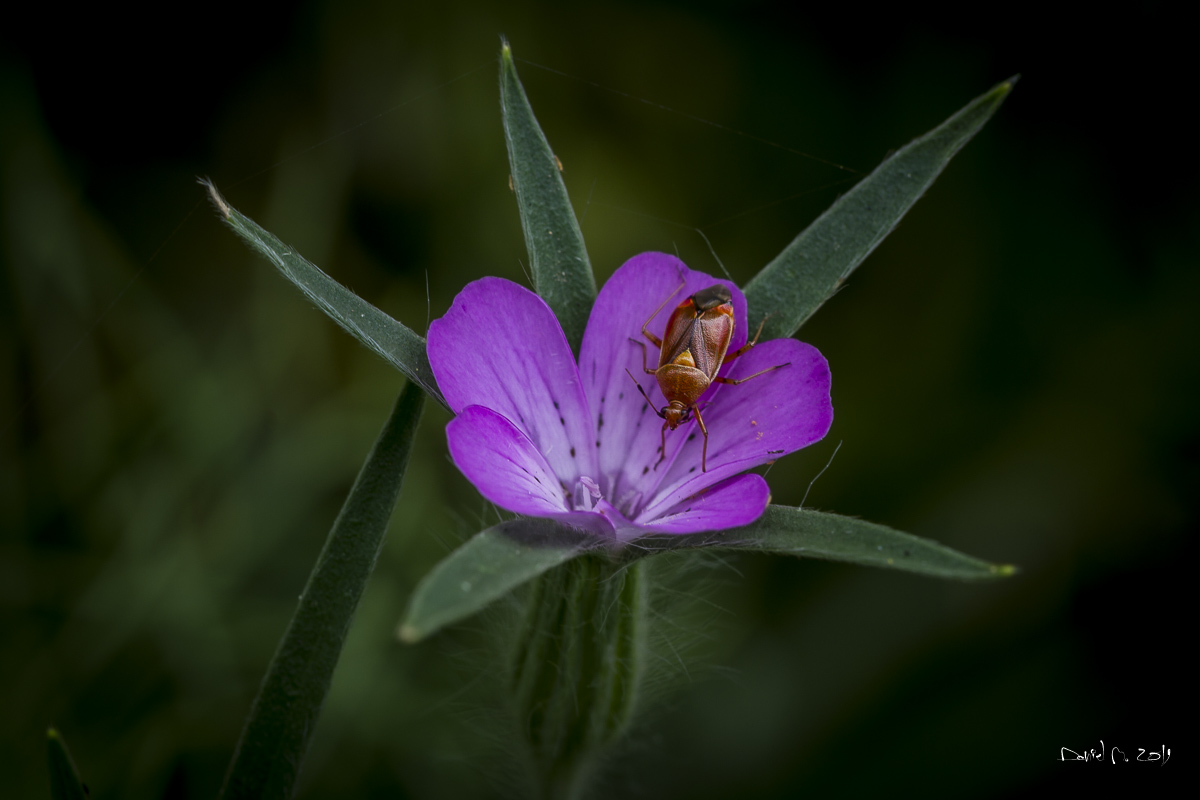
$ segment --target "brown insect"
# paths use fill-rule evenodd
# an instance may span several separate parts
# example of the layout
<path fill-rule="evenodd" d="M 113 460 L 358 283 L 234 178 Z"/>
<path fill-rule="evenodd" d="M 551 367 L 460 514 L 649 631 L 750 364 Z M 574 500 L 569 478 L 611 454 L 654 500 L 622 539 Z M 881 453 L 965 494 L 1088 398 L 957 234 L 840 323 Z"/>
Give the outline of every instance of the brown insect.
<path fill-rule="evenodd" d="M 726 353 L 736 325 L 731 292 L 725 285 L 716 284 L 691 295 L 676 307 L 669 320 L 662 341 L 646 328 L 667 303 L 686 284 L 682 284 L 663 301 L 642 326 L 642 335 L 661 350 L 657 370 L 646 366 L 646 346 L 638 339 L 630 339 L 643 348 L 643 371 L 656 376 L 660 390 L 669 404 L 655 413 L 663 419 L 661 455 L 654 469 L 665 459 L 665 436 L 668 429 L 674 430 L 694 415 L 704 437 L 702 456 L 702 471 L 706 472 L 708 433 L 697 403 L 698 399 L 712 383 L 740 384 L 791 363 L 776 365 L 740 379 L 731 379 L 716 376 L 724 362 L 733 360 L 753 347 L 761 334 L 762 323 L 751 341 L 732 353 Z M 638 388 L 647 402 L 653 404 L 639 383 Z"/>

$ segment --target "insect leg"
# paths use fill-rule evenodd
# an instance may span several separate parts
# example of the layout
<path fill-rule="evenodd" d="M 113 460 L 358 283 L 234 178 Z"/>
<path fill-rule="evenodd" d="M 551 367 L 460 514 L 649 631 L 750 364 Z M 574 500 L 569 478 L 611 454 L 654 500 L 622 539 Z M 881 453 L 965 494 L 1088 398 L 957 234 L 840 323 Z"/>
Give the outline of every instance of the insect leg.
<path fill-rule="evenodd" d="M 642 347 L 643 363 L 643 369 L 646 374 L 657 375 L 656 370 L 649 369 L 646 365 L 646 360 L 647 354 L 645 344 L 639 340 L 630 337 L 629 340 L 634 343 Z M 659 346 L 661 346 L 661 342 L 658 342 Z"/>
<path fill-rule="evenodd" d="M 759 326 L 752 340 L 737 350 L 725 356 L 724 361 L 726 363 L 736 358 L 750 349 L 757 343 L 766 320 L 765 316 Z"/>
<path fill-rule="evenodd" d="M 698 405 L 693 404 L 691 408 L 704 437 L 704 442 L 702 452 L 702 472 L 706 472 L 706 459 L 708 439 L 708 432 L 700 414 Z"/>
<path fill-rule="evenodd" d="M 711 381 L 715 383 L 720 383 L 733 385 L 737 385 L 745 382 L 774 370 L 784 367 L 789 366 L 790 362 L 773 366 L 743 378 L 737 379 L 732 379 L 721 377 L 716 377 Z"/>
<path fill-rule="evenodd" d="M 647 327 L 654 318 L 671 299 L 682 289 L 687 285 L 685 279 L 655 310 L 642 326 L 642 332 L 645 337 L 658 347 L 662 347 L 662 341 L 656 336 L 648 331 Z"/>
<path fill-rule="evenodd" d="M 665 458 L 665 435 L 668 428 L 669 422 L 664 422 L 662 429 L 662 433 L 660 449 L 660 459 L 655 464 L 654 469 L 657 470 L 658 466 L 662 463 Z"/>

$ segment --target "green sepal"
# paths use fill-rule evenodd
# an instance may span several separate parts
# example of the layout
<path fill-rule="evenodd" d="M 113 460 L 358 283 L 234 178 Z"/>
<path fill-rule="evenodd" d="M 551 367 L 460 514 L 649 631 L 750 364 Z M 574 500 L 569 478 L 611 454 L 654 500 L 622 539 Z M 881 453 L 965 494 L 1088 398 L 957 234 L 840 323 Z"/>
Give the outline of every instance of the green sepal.
<path fill-rule="evenodd" d="M 755 330 L 765 316 L 763 339 L 790 337 L 833 294 L 856 267 L 874 250 L 933 182 L 955 154 L 980 130 L 1001 104 L 1017 81 L 1016 75 L 982 95 L 934 129 L 895 152 L 812 223 L 750 281 L 744 289 L 749 311 L 749 330 Z"/>
<path fill-rule="evenodd" d="M 50 727 L 47 731 L 47 750 L 50 784 L 50 795 L 53 800 L 85 800 L 87 791 L 79 776 L 76 768 L 60 732 Z"/>
<path fill-rule="evenodd" d="M 383 544 L 388 524 L 398 497 L 425 398 L 420 386 L 407 382 L 365 462 L 331 530 L 286 631 L 269 666 L 244 727 L 221 792 L 223 798 L 291 798 L 300 767 L 354 615 Z"/>
<path fill-rule="evenodd" d="M 760 519 L 748 526 L 709 533 L 671 537 L 665 536 L 647 537 L 638 540 L 639 550 L 630 552 L 631 557 L 650 555 L 660 550 L 699 547 L 749 551 L 823 559 L 906 571 L 933 577 L 963 580 L 976 580 L 1006 577 L 1016 573 L 1015 566 L 994 564 L 969 556 L 936 542 L 859 519 L 799 508 L 769 505 Z"/>
<path fill-rule="evenodd" d="M 597 292 L 595 280 L 580 229 L 560 173 L 561 167 L 539 125 L 517 74 L 509 44 L 505 41 L 502 46 L 500 83 L 503 126 L 510 164 L 512 188 L 515 192 L 530 261 L 534 289 L 554 312 L 574 353 L 578 355 L 583 335 Z"/>
<path fill-rule="evenodd" d="M 264 256 L 289 280 L 334 321 L 370 349 L 393 365 L 444 407 L 449 408 L 438 387 L 427 356 L 425 339 L 381 310 L 356 295 L 229 204 L 210 181 L 201 178 L 200 183 L 207 188 L 210 198 L 225 223 L 250 246 Z"/>
<path fill-rule="evenodd" d="M 399 638 L 406 642 L 416 642 L 446 626 L 472 615 L 518 586 L 598 545 L 598 537 L 585 534 L 550 520 L 522 518 L 502 523 L 477 534 L 444 559 L 422 578 L 410 600 L 407 612 L 397 631 Z"/>

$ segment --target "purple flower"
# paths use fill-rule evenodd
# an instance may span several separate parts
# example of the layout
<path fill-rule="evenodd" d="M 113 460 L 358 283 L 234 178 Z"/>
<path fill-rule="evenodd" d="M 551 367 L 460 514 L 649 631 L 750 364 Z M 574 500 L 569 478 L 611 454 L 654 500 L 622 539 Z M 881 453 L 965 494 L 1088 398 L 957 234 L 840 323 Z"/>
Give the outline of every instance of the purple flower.
<path fill-rule="evenodd" d="M 536 294 L 500 278 L 483 278 L 464 287 L 445 316 L 430 325 L 427 352 L 439 386 L 456 417 L 447 427 L 449 450 L 457 466 L 488 500 L 519 514 L 549 518 L 623 541 L 651 533 L 692 533 L 746 525 L 762 515 L 770 496 L 763 477 L 743 472 L 822 439 L 832 423 L 829 364 L 814 347 L 789 338 L 762 342 L 721 369 L 719 375 L 737 379 L 785 362 L 790 364 L 740 385 L 713 384 L 699 400 L 709 436 L 706 472 L 701 469 L 702 435 L 693 420 L 666 434 L 666 458 L 659 465 L 662 422 L 655 412 L 666 404 L 654 378 L 642 370 L 641 326 L 658 305 L 672 295 L 648 328 L 661 338 L 674 305 L 698 291 L 720 282 L 731 290 L 736 322 L 729 353 L 746 343 L 746 298 L 734 284 L 688 269 L 678 258 L 660 253 L 644 253 L 626 262 L 601 289 L 585 330 L 578 367 L 555 315 Z M 657 407 L 647 405 L 626 369 L 639 381 Z M 657 366 L 658 349 L 646 341 L 648 366 Z"/>

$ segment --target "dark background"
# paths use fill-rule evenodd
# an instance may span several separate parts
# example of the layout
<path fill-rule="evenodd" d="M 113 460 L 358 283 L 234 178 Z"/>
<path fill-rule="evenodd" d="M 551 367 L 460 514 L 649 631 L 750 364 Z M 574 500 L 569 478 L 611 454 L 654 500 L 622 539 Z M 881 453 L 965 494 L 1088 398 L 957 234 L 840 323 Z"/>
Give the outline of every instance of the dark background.
<path fill-rule="evenodd" d="M 232 202 L 357 292 L 420 331 L 467 281 L 490 274 L 522 281 L 525 255 L 500 129 L 496 57 L 501 32 L 511 39 L 530 101 L 560 159 L 599 280 L 641 250 L 677 250 L 693 269 L 719 270 L 697 227 L 740 283 L 884 156 L 1015 72 L 1023 77 L 998 114 L 841 292 L 800 332 L 831 360 L 836 420 L 828 438 L 770 470 L 775 503 L 797 504 L 838 443 L 843 445 L 806 504 L 884 523 L 1023 570 L 1002 584 L 962 585 L 820 562 L 755 557 L 675 563 L 660 601 L 684 621 L 655 641 L 658 668 L 642 723 L 606 775 L 605 794 L 684 798 L 838 796 L 992 797 L 1117 785 L 1157 797 L 1188 764 L 1182 711 L 1194 673 L 1183 588 L 1194 563 L 1198 448 L 1197 202 L 1189 27 L 1154 3 L 1111 17 L 1056 16 L 1044 6 L 927 22 L 902 9 L 814 13 L 788 4 L 427 5 L 351 2 L 198 8 L 172 20 L 107 7 L 22 9 L 0 32 L 0 614 L 0 796 L 46 797 L 43 730 L 61 727 L 95 798 L 214 797 L 253 693 L 336 511 L 402 379 L 340 331 L 218 224 L 194 179 L 208 174 Z M 485 642 L 503 615 L 487 615 L 413 648 L 391 636 L 415 582 L 447 551 L 495 517 L 445 457 L 444 412 L 429 409 L 384 553 L 359 613 L 302 776 L 299 797 L 493 796 L 509 787 L 488 679 L 499 669 Z M 1060 750 L 1101 747 L 1174 749 L 1169 765 L 1059 763 Z"/>

